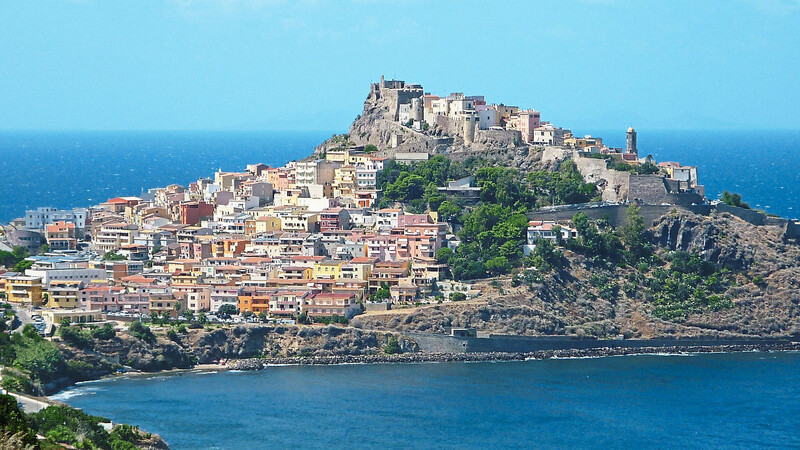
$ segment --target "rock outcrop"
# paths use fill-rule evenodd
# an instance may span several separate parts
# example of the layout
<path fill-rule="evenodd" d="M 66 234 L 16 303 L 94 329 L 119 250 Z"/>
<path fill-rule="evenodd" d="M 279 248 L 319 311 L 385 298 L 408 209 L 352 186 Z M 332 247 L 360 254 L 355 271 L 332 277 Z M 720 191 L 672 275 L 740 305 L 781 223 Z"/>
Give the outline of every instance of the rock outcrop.
<path fill-rule="evenodd" d="M 509 278 L 476 284 L 484 294 L 476 300 L 463 303 L 450 303 L 355 317 L 354 324 L 367 328 L 395 331 L 443 332 L 452 327 L 470 327 L 486 333 L 522 335 L 564 334 L 609 337 L 619 335 L 642 338 L 711 336 L 722 337 L 770 336 L 781 337 L 800 335 L 800 245 L 784 239 L 782 228 L 775 226 L 755 226 L 725 212 L 703 216 L 677 210 L 659 219 L 648 231 L 651 241 L 661 248 L 662 256 L 671 249 L 694 253 L 731 271 L 733 280 L 721 295 L 731 301 L 732 307 L 718 309 L 700 308 L 679 319 L 671 320 L 660 319 L 653 314 L 653 303 L 647 299 L 640 287 L 631 293 L 622 292 L 625 282 L 639 278 L 635 268 L 610 268 L 601 261 L 596 262 L 569 251 L 565 252 L 565 264 L 562 270 L 544 276 L 541 282 L 514 286 Z M 595 276 L 608 277 L 618 294 L 606 297 L 592 281 Z"/>

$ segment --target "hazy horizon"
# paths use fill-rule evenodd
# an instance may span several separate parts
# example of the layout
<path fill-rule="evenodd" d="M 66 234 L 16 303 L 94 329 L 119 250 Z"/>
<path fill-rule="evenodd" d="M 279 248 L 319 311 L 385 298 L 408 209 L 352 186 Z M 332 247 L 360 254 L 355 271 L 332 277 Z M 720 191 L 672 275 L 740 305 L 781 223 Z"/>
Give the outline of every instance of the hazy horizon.
<path fill-rule="evenodd" d="M 794 130 L 800 128 L 800 90 L 794 88 L 800 52 L 794 30 L 800 15 L 798 0 L 637 2 L 632 0 L 514 1 L 495 8 L 474 1 L 426 3 L 419 0 L 353 0 L 338 2 L 319 0 L 155 0 L 151 2 L 83 0 L 49 0 L 38 2 L 12 0 L 0 3 L 0 84 L 0 129 L 7 131 L 180 131 L 345 130 L 360 111 L 370 83 L 384 76 L 422 84 L 426 91 L 443 96 L 455 91 L 486 96 L 487 101 L 539 109 L 543 119 L 572 130 L 621 128 L 685 130 Z"/>

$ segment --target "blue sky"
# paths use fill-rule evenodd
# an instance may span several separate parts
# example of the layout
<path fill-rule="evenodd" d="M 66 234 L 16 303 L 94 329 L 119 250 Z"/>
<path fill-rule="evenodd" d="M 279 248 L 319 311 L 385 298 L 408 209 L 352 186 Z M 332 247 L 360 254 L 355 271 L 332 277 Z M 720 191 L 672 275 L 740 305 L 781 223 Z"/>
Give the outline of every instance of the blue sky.
<path fill-rule="evenodd" d="M 235 129 L 345 130 L 361 108 L 370 83 L 384 75 L 422 84 L 428 92 L 443 95 L 455 91 L 485 95 L 488 101 L 538 108 L 544 120 L 577 130 L 584 128 L 703 129 L 798 128 L 800 113 L 800 0 L 642 1 L 441 1 L 339 0 L 3 0 L 0 4 L 0 129 L 70 130 Z"/>

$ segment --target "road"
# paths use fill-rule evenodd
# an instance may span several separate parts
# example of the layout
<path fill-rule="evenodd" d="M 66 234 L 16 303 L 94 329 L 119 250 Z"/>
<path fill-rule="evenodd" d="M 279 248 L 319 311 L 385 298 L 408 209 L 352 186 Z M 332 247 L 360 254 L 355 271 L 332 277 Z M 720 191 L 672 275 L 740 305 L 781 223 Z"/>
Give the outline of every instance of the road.
<path fill-rule="evenodd" d="M 32 314 L 31 310 L 17 305 L 11 305 L 17 317 L 21 323 L 19 327 L 12 331 L 21 331 L 22 327 L 27 324 L 32 322 L 31 314 Z"/>
<path fill-rule="evenodd" d="M 1 393 L 10 395 L 16 398 L 18 403 L 22 405 L 23 410 L 27 413 L 35 413 L 51 405 L 51 404 L 44 401 L 39 400 L 35 398 L 24 395 L 9 392 L 4 389 L 0 388 Z M 2 378 L 2 367 L 0 367 L 0 381 Z"/>

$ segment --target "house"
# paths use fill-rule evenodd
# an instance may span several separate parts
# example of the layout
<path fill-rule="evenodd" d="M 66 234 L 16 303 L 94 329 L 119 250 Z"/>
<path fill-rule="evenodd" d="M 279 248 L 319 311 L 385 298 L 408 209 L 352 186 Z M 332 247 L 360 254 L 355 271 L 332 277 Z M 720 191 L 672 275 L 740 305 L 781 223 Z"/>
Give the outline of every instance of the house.
<path fill-rule="evenodd" d="M 317 317 L 329 317 L 336 315 L 343 317 L 350 318 L 360 312 L 360 307 L 356 302 L 356 298 L 354 294 L 339 293 L 321 292 L 307 298 L 301 308 L 308 316 Z"/>
<path fill-rule="evenodd" d="M 279 290 L 269 295 L 269 312 L 270 316 L 287 317 L 295 316 L 300 313 L 303 307 L 313 295 L 313 291 L 309 290 Z"/>
<path fill-rule="evenodd" d="M 571 238 L 577 238 L 578 234 L 575 228 L 565 225 L 560 225 L 555 222 L 549 221 L 531 221 L 527 230 L 527 240 L 523 250 L 525 256 L 529 255 L 535 248 L 537 241 L 541 239 L 550 240 L 554 242 L 559 239 L 559 234 L 561 240 L 565 241 Z"/>
<path fill-rule="evenodd" d="M 184 299 L 175 297 L 171 294 L 149 294 L 149 310 L 151 314 L 156 313 L 160 315 L 168 315 L 172 317 L 178 316 L 185 308 L 183 304 Z"/>
<path fill-rule="evenodd" d="M 45 306 L 52 308 L 79 308 L 80 292 L 83 286 L 81 281 L 67 281 L 57 280 L 50 283 L 46 293 L 47 299 Z"/>
<path fill-rule="evenodd" d="M 76 227 L 72 222 L 59 221 L 45 226 L 45 238 L 51 250 L 74 250 L 77 248 Z"/>
<path fill-rule="evenodd" d="M 375 222 L 374 224 L 376 229 L 387 228 L 397 228 L 399 221 L 399 215 L 403 212 L 399 209 L 389 208 L 385 208 L 377 211 L 373 214 L 375 218 Z"/>
<path fill-rule="evenodd" d="M 393 304 L 411 304 L 415 301 L 417 293 L 417 286 L 409 282 L 402 282 L 390 287 L 390 293 Z"/>
<path fill-rule="evenodd" d="M 341 277 L 341 269 L 343 261 L 330 259 L 324 259 L 326 260 L 315 262 L 313 269 L 313 279 L 337 279 Z"/>
<path fill-rule="evenodd" d="M 9 302 L 13 303 L 29 305 L 40 305 L 42 302 L 43 287 L 42 278 L 33 276 L 18 275 L 6 278 L 5 289 L 6 298 Z"/>

